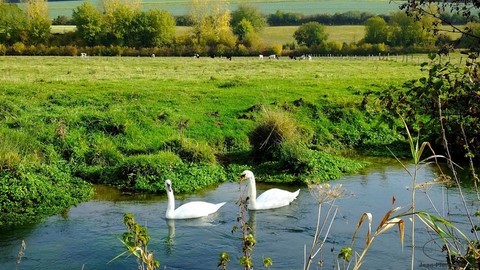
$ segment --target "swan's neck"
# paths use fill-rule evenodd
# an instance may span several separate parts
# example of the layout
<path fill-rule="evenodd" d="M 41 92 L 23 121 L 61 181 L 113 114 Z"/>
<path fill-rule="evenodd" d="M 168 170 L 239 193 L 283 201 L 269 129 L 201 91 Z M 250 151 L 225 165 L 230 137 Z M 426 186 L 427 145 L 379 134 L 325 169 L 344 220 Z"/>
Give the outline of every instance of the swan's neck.
<path fill-rule="evenodd" d="M 172 214 L 173 214 L 175 207 L 175 201 L 173 191 L 169 191 L 171 192 L 167 192 L 168 202 L 167 204 L 166 217 L 168 217 Z"/>
<path fill-rule="evenodd" d="M 249 179 L 249 208 L 256 208 L 256 187 L 255 178 L 253 177 Z"/>

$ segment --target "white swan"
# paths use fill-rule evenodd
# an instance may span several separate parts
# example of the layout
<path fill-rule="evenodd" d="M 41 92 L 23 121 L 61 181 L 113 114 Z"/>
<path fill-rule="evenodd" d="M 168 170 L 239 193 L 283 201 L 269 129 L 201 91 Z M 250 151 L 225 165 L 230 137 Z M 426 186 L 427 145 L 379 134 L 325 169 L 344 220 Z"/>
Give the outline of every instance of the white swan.
<path fill-rule="evenodd" d="M 165 183 L 168 199 L 168 203 L 165 217 L 168 219 L 187 219 L 203 217 L 211 214 L 216 212 L 219 208 L 225 204 L 226 202 L 216 204 L 200 201 L 194 201 L 186 203 L 175 209 L 175 201 L 172 186 L 172 182 L 168 178 Z"/>
<path fill-rule="evenodd" d="M 256 194 L 256 187 L 254 173 L 246 169 L 241 175 L 240 181 L 248 180 L 249 191 L 248 209 L 252 210 L 256 210 L 269 209 L 277 208 L 289 205 L 298 196 L 300 189 L 294 192 L 290 192 L 288 191 L 275 188 L 270 189 L 261 194 L 257 199 Z"/>

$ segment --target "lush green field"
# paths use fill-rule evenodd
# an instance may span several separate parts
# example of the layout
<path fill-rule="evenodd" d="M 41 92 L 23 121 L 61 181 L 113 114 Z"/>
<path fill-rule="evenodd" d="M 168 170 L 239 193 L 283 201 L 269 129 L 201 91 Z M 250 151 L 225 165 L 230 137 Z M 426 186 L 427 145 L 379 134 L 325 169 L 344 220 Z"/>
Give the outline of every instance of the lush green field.
<path fill-rule="evenodd" d="M 0 198 L 0 212 L 5 213 L 0 220 L 0 226 L 12 222 L 23 222 L 54 213 L 85 198 L 90 191 L 79 180 L 95 183 L 103 183 L 144 192 L 163 192 L 165 178 L 176 179 L 177 192 L 193 192 L 220 181 L 235 180 L 244 168 L 252 168 L 263 181 L 303 181 L 307 178 L 325 181 L 359 169 L 364 164 L 348 157 L 356 153 L 367 154 L 382 153 L 387 156 L 385 145 L 397 145 L 402 139 L 393 123 L 397 117 L 382 114 L 374 97 L 365 102 L 365 93 L 379 91 L 420 76 L 419 64 L 425 57 L 413 56 L 380 60 L 376 58 L 315 58 L 311 61 L 294 61 L 284 57 L 279 60 L 248 58 L 235 58 L 231 61 L 220 58 L 212 58 L 68 57 L 0 57 L 0 182 L 5 192 Z M 266 150 L 261 146 L 273 134 L 275 139 Z"/>
<path fill-rule="evenodd" d="M 327 33 L 329 34 L 329 41 L 336 41 L 349 43 L 358 41 L 364 37 L 364 31 L 365 27 L 361 25 L 344 25 L 340 26 L 326 26 Z M 265 45 L 284 44 L 291 43 L 295 41 L 293 37 L 294 32 L 298 29 L 298 26 L 279 26 L 277 27 L 265 27 L 261 33 L 261 39 L 264 41 Z M 51 28 L 51 32 L 57 34 L 75 31 L 76 27 L 67 25 L 53 25 Z M 176 26 L 176 35 L 182 35 L 189 32 L 192 27 L 180 26 Z"/>
<path fill-rule="evenodd" d="M 342 25 L 338 26 L 325 26 L 328 34 L 329 34 L 328 41 L 336 41 L 349 43 L 356 42 L 364 38 L 365 32 L 365 27 L 362 25 Z M 280 26 L 276 27 L 265 27 L 261 33 L 261 38 L 266 46 L 269 46 L 279 44 L 287 44 L 295 42 L 293 35 L 298 28 L 298 26 Z M 70 32 L 75 30 L 75 26 L 68 26 L 54 25 L 52 28 L 52 33 L 61 33 Z M 176 26 L 176 33 L 177 36 L 187 33 L 192 28 L 183 26 Z M 460 33 L 448 33 L 451 37 L 455 39 L 460 37 Z"/>
<path fill-rule="evenodd" d="M 343 25 L 341 26 L 326 26 L 326 30 L 329 35 L 328 41 L 336 41 L 349 43 L 353 42 L 357 42 L 364 37 L 364 31 L 365 27 L 361 25 Z M 276 27 L 265 27 L 262 31 L 260 35 L 265 45 L 269 46 L 269 45 L 293 43 L 295 41 L 293 37 L 294 32 L 298 29 L 298 26 L 278 26 Z M 192 28 L 183 26 L 176 26 L 176 34 L 181 35 L 186 33 Z M 56 31 L 61 31 L 65 29 L 59 26 Z"/>
<path fill-rule="evenodd" d="M 257 6 L 263 13 L 268 14 L 274 13 L 278 10 L 289 12 L 297 12 L 305 14 L 329 13 L 333 14 L 337 12 L 341 13 L 355 10 L 377 14 L 387 14 L 393 11 L 397 11 L 399 4 L 386 0 L 321 0 L 317 1 L 309 0 L 259 0 L 253 1 L 237 0 L 229 1 L 231 10 L 233 10 L 241 3 L 248 3 Z M 172 15 L 187 15 L 190 9 L 191 1 L 181 0 L 166 1 L 150 0 L 142 0 L 142 5 L 145 10 L 153 8 L 161 9 L 169 11 Z M 53 2 L 49 2 L 49 13 L 51 18 L 55 18 L 60 15 L 71 17 L 73 9 L 82 4 L 82 1 L 57 1 Z M 100 0 L 88 0 L 93 3 L 99 5 Z"/>

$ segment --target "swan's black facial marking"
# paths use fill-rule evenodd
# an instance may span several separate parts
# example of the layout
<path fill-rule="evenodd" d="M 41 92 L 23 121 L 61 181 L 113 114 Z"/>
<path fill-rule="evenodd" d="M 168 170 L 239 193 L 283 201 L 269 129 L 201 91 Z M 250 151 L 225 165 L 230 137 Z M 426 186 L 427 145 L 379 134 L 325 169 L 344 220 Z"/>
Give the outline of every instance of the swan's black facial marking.
<path fill-rule="evenodd" d="M 168 191 L 168 192 L 172 192 L 172 188 L 170 183 L 168 181 L 166 184 Z"/>
<path fill-rule="evenodd" d="M 240 178 L 240 182 L 241 182 L 246 179 L 246 173 L 245 173 L 241 175 Z"/>

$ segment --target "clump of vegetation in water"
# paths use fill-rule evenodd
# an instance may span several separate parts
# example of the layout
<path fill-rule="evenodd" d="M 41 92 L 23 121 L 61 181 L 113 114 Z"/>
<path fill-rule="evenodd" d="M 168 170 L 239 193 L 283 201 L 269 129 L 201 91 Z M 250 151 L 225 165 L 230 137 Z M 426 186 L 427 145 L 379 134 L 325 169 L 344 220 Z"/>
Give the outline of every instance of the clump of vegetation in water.
<path fill-rule="evenodd" d="M 140 270 L 155 270 L 160 266 L 160 262 L 154 258 L 154 253 L 148 250 L 148 245 L 150 238 L 147 229 L 136 222 L 133 215 L 129 213 L 124 213 L 124 223 L 127 228 L 127 232 L 123 232 L 121 242 L 123 243 L 127 250 L 113 259 L 112 261 L 128 253 L 128 255 L 133 255 L 136 257 L 138 268 Z"/>
<path fill-rule="evenodd" d="M 68 209 L 71 205 L 75 205 L 90 198 L 93 194 L 92 186 L 79 178 L 72 176 L 68 166 L 63 163 L 43 164 L 35 168 L 21 167 L 14 170 L 4 170 L 0 171 L 0 185 L 2 189 L 0 196 L 0 226 L 33 223 L 40 221 L 42 218 L 62 212 Z"/>

